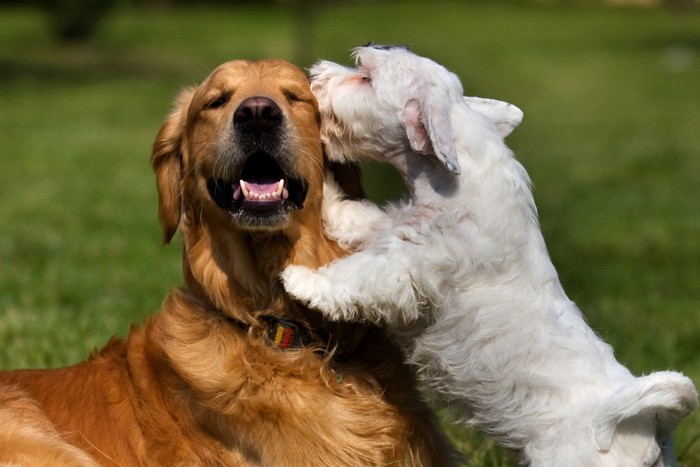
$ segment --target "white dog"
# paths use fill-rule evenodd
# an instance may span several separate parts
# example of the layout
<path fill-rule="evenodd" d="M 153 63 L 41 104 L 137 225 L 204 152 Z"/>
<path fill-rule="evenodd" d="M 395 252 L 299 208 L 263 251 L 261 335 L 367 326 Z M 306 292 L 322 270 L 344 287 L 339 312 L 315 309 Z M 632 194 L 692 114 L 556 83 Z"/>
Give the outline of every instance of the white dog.
<path fill-rule="evenodd" d="M 382 210 L 371 204 L 342 200 L 331 180 L 327 188 L 326 225 L 329 233 L 360 250 L 317 271 L 295 266 L 285 270 L 282 277 L 288 292 L 334 319 L 362 319 L 388 324 L 427 384 L 459 412 L 469 424 L 479 426 L 508 446 L 522 451 L 524 463 L 540 466 L 632 466 L 667 465 L 674 461 L 661 457 L 662 440 L 697 404 L 697 394 L 691 380 L 676 372 L 659 372 L 636 378 L 614 358 L 611 348 L 595 335 L 563 291 L 540 232 L 528 176 L 502 140 L 520 122 L 523 113 L 514 106 L 490 99 L 464 98 L 459 78 L 438 64 L 402 48 L 365 46 L 355 50 L 358 68 L 350 69 L 324 60 L 311 68 L 312 88 L 319 102 L 323 123 L 323 139 L 330 157 L 339 161 L 381 160 L 394 165 L 408 185 L 411 200 Z"/>

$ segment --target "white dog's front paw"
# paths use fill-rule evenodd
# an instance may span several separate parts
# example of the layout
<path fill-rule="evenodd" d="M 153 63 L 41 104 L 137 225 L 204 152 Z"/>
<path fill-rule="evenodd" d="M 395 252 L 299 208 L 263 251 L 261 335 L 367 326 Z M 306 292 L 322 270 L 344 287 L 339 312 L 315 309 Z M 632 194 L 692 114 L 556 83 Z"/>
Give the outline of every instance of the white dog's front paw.
<path fill-rule="evenodd" d="M 280 275 L 281 280 L 287 292 L 294 298 L 304 303 L 308 303 L 312 297 L 311 293 L 313 292 L 308 286 L 314 274 L 312 270 L 306 267 L 293 265 L 285 268 Z"/>
<path fill-rule="evenodd" d="M 332 286 L 328 278 L 307 267 L 293 265 L 284 269 L 280 276 L 283 284 L 286 290 L 292 297 L 314 309 L 318 310 L 331 320 L 345 320 L 349 319 L 351 314 L 347 311 L 348 305 L 342 298 L 337 296 L 340 288 Z"/>

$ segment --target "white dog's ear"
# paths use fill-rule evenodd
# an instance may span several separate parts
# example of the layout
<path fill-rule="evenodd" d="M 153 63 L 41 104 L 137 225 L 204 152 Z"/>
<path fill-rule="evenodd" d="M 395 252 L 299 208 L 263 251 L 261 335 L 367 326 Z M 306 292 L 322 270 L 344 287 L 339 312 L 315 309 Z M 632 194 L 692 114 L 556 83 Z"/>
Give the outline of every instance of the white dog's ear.
<path fill-rule="evenodd" d="M 497 100 L 477 97 L 464 96 L 464 100 L 471 109 L 485 115 L 495 124 L 500 136 L 504 138 L 510 134 L 522 121 L 524 115 L 521 109 L 514 105 L 506 102 Z"/>
<path fill-rule="evenodd" d="M 456 175 L 462 172 L 457 158 L 453 140 L 453 134 L 447 107 L 438 105 L 432 105 L 427 97 L 420 99 L 411 99 L 405 104 L 402 115 L 408 139 L 412 150 L 420 154 L 428 154 L 435 155 L 446 168 Z"/>
<path fill-rule="evenodd" d="M 602 402 L 595 412 L 593 422 L 593 434 L 596 448 L 601 451 L 607 451 L 611 447 L 616 427 L 622 422 L 635 416 L 646 415 L 656 422 L 656 435 L 665 435 L 671 433 L 682 419 L 698 405 L 697 393 L 690 379 L 679 373 L 667 371 L 653 373 L 647 376 L 638 378 L 632 383 L 622 388 Z"/>

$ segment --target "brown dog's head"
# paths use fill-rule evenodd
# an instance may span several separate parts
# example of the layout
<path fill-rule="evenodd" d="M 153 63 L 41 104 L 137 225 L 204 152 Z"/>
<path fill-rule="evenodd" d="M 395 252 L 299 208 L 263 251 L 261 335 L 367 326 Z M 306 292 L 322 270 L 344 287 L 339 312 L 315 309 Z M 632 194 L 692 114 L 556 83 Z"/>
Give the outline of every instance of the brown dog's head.
<path fill-rule="evenodd" d="M 152 162 L 157 174 L 160 203 L 160 216 L 166 243 L 170 240 L 180 221 L 183 194 L 200 197 L 207 216 L 228 222 L 236 229 L 273 231 L 287 228 L 293 220 L 293 213 L 303 207 L 310 194 L 319 195 L 322 182 L 322 160 L 318 130 L 318 112 L 316 102 L 303 71 L 283 61 L 270 60 L 258 62 L 235 61 L 222 64 L 197 88 L 183 91 L 176 101 L 176 107 L 161 129 L 154 146 Z"/>
<path fill-rule="evenodd" d="M 278 279 L 279 272 L 290 263 L 316 268 L 340 256 L 344 252 L 323 234 L 321 219 L 324 167 L 317 104 L 304 73 L 294 65 L 278 60 L 232 61 L 219 66 L 198 87 L 185 90 L 176 99 L 175 108 L 163 124 L 154 143 L 151 162 L 156 173 L 159 198 L 159 215 L 166 244 L 180 227 L 185 248 L 184 263 L 185 278 L 189 289 L 228 314 L 242 319 L 251 315 L 254 310 L 275 308 L 285 315 L 289 309 L 287 297 Z M 346 170 L 339 178 L 359 187 L 359 172 L 348 174 Z"/>

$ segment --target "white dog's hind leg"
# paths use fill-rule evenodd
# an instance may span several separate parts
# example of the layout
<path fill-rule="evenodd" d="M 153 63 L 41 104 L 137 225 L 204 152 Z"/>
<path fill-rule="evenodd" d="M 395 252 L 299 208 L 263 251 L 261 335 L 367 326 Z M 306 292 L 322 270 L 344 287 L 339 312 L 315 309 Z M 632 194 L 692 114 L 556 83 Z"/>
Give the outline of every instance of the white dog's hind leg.
<path fill-rule="evenodd" d="M 384 256 L 378 256 L 367 251 L 362 251 L 332 263 L 315 271 L 302 266 L 288 266 L 280 275 L 288 294 L 320 311 L 329 318 L 335 320 L 345 320 L 364 319 L 376 322 L 393 323 L 399 321 L 411 321 L 417 318 L 418 303 L 410 275 L 407 271 L 396 267 L 396 263 Z"/>
<path fill-rule="evenodd" d="M 670 371 L 661 371 L 637 378 L 631 383 L 625 386 L 609 397 L 598 407 L 594 415 L 593 430 L 594 440 L 598 449 L 605 451 L 609 450 L 618 426 L 628 419 L 633 419 L 641 414 L 645 414 L 655 419 L 657 435 L 666 435 L 673 432 L 679 422 L 689 413 L 698 406 L 698 396 L 692 381 L 682 374 Z"/>
<path fill-rule="evenodd" d="M 391 218 L 378 206 L 368 201 L 358 201 L 345 199 L 346 195 L 336 182 L 331 172 L 327 172 L 324 181 L 324 201 L 322 207 L 322 216 L 325 233 L 345 248 L 355 249 L 376 236 L 378 228 L 382 225 L 391 222 Z"/>

